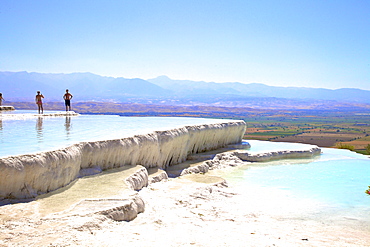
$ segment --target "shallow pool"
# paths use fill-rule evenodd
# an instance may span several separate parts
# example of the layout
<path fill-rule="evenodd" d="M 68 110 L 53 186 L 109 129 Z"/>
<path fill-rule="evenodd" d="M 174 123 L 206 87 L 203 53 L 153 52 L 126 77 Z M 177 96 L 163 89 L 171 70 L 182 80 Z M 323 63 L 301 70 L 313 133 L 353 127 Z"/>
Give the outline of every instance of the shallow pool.
<path fill-rule="evenodd" d="M 187 118 L 183 117 L 122 117 L 115 115 L 86 115 L 57 117 L 43 116 L 36 116 L 34 111 L 12 111 L 6 113 L 0 114 L 0 157 L 54 150 L 60 148 L 66 147 L 73 144 L 84 141 L 95 141 L 113 139 L 118 139 L 133 136 L 139 134 L 145 134 L 160 130 L 167 130 L 190 125 L 217 123 L 222 122 L 218 119 Z M 19 114 L 20 117 L 5 117 L 10 114 Z M 46 114 L 55 112 L 44 111 L 45 115 Z"/>
<path fill-rule="evenodd" d="M 322 148 L 322 154 L 312 159 L 291 159 L 267 162 L 249 163 L 234 169 L 215 172 L 224 177 L 244 195 L 244 203 L 256 205 L 259 210 L 286 217 L 305 220 L 309 219 L 321 221 L 325 224 L 343 224 L 370 230 L 370 196 L 364 193 L 370 184 L 370 157 L 345 150 Z M 250 140 L 251 151 L 280 150 L 296 149 L 305 144 L 269 142 Z"/>

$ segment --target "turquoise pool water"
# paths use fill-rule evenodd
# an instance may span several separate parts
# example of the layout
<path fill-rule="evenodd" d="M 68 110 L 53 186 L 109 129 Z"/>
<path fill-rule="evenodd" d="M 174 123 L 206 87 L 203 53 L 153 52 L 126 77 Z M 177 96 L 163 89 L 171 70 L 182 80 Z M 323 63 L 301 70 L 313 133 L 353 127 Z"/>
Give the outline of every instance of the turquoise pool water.
<path fill-rule="evenodd" d="M 254 206 L 256 211 L 269 212 L 277 217 L 292 218 L 304 220 L 311 219 L 320 221 L 324 224 L 344 224 L 370 231 L 370 197 L 364 193 L 370 184 L 370 159 L 366 156 L 345 150 L 323 148 L 321 155 L 311 159 L 294 159 L 257 163 L 249 163 L 235 168 L 216 171 L 214 172 L 222 176 L 244 196 L 242 203 L 247 206 Z M 71 145 L 83 141 L 92 141 L 121 138 L 151 132 L 155 130 L 164 130 L 181 127 L 187 125 L 213 123 L 221 121 L 216 119 L 182 118 L 147 117 L 122 117 L 110 115 L 82 115 L 74 117 L 43 117 L 31 116 L 24 118 L 14 118 L 0 117 L 0 157 L 51 150 Z M 250 140 L 251 147 L 249 152 L 262 152 L 301 149 L 303 144 L 267 142 Z M 34 112 L 16 111 L 16 114 L 34 114 Z"/>
<path fill-rule="evenodd" d="M 93 141 L 124 138 L 139 134 L 146 134 L 158 130 L 167 130 L 190 125 L 217 123 L 221 120 L 213 119 L 190 118 L 180 117 L 122 117 L 115 115 L 87 115 L 54 117 L 39 117 L 35 115 L 35 111 L 10 111 L 0 115 L 0 157 L 54 150 L 68 146 L 83 141 Z M 16 114 L 20 117 L 8 117 L 4 115 Z M 45 111 L 44 113 L 57 113 Z"/>
<path fill-rule="evenodd" d="M 370 157 L 345 150 L 322 148 L 322 155 L 311 159 L 292 159 L 258 163 L 249 163 L 228 171 L 220 171 L 221 175 L 226 178 L 228 182 L 235 186 L 241 194 L 245 195 L 245 204 L 256 203 L 262 211 L 268 211 L 276 215 L 281 214 L 293 218 L 319 220 L 326 224 L 331 223 L 349 225 L 353 227 L 359 227 L 370 231 L 370 196 L 364 193 L 370 184 Z M 250 151 L 281 150 L 296 149 L 305 144 L 281 143 L 250 140 L 251 147 Z"/>

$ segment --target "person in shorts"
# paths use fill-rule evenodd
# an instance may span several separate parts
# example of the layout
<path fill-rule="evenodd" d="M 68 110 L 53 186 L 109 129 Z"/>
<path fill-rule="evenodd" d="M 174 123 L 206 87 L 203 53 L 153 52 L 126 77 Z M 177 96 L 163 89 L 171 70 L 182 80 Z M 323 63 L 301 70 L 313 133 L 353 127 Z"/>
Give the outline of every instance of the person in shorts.
<path fill-rule="evenodd" d="M 65 101 L 66 111 L 70 111 L 71 109 L 71 104 L 70 102 L 73 96 L 74 95 L 70 94 L 68 89 L 66 89 L 66 92 L 63 97 Z"/>
<path fill-rule="evenodd" d="M 0 93 L 0 106 L 2 106 L 2 102 L 6 100 L 2 97 L 2 93 Z"/>
<path fill-rule="evenodd" d="M 37 91 L 37 94 L 35 98 L 36 103 L 38 106 L 38 111 L 39 115 L 41 112 L 43 115 L 43 104 L 42 99 L 45 97 L 39 92 L 41 91 Z"/>

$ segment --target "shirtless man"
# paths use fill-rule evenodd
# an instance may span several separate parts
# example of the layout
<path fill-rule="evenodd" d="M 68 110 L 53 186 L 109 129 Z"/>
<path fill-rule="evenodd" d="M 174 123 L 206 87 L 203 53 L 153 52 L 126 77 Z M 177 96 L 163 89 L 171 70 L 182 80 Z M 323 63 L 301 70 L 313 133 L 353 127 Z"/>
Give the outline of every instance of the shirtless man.
<path fill-rule="evenodd" d="M 40 115 L 40 111 L 43 115 L 43 107 L 42 98 L 44 98 L 44 96 L 39 92 L 41 91 L 37 91 L 37 94 L 35 98 L 36 103 L 38 106 L 38 112 Z"/>
<path fill-rule="evenodd" d="M 2 106 L 2 101 L 6 101 L 5 100 L 2 96 L 2 93 L 0 93 L 0 106 Z"/>
<path fill-rule="evenodd" d="M 72 99 L 73 95 L 69 93 L 69 90 L 67 89 L 66 88 L 66 92 L 63 97 L 65 101 L 66 111 L 70 111 L 71 109 L 70 100 Z"/>

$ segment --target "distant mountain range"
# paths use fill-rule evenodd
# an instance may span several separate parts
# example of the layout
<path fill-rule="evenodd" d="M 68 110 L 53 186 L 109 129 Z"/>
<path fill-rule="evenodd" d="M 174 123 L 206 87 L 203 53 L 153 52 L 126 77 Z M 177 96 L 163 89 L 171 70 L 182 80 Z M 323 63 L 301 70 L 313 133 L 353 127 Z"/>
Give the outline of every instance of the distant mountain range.
<path fill-rule="evenodd" d="M 103 101 L 160 104 L 177 105 L 197 105 L 239 106 L 267 108 L 272 104 L 276 107 L 285 108 L 294 107 L 298 105 L 318 108 L 331 105 L 349 105 L 353 107 L 370 107 L 370 91 L 351 88 L 346 88 L 334 90 L 321 88 L 293 87 L 278 87 L 255 83 L 245 84 L 236 82 L 224 83 L 205 82 L 201 81 L 173 80 L 164 75 L 153 79 L 145 80 L 137 78 L 133 79 L 106 77 L 88 73 L 54 74 L 19 72 L 0 72 L 0 91 L 5 99 L 9 101 L 33 101 L 36 91 L 40 90 L 45 95 L 45 101 L 60 101 L 67 87 L 74 96 L 74 101 Z"/>
<path fill-rule="evenodd" d="M 184 80 L 173 80 L 165 76 L 161 76 L 156 78 L 147 80 L 161 87 L 173 91 L 178 95 L 185 95 L 189 96 L 198 95 L 235 95 L 247 97 L 260 97 L 264 98 L 269 97 L 296 99 L 305 99 L 328 100 L 342 101 L 349 102 L 370 103 L 370 91 L 358 89 L 350 88 L 337 89 L 335 90 L 320 88 L 294 87 L 283 87 L 269 86 L 258 83 L 245 84 L 236 82 L 228 83 L 200 82 Z"/>

